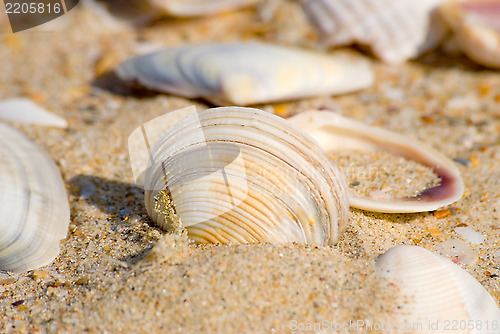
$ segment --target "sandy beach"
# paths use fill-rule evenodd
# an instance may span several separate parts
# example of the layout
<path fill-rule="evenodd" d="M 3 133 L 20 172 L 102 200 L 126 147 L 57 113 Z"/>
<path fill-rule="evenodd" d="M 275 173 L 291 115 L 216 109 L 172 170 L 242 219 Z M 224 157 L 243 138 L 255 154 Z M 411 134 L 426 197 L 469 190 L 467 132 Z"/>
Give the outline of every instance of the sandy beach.
<path fill-rule="evenodd" d="M 212 107 L 201 100 L 194 100 L 127 87 L 110 73 L 119 62 L 146 50 L 206 41 L 258 41 L 318 49 L 318 36 L 308 24 L 296 4 L 287 2 L 276 12 L 273 22 L 263 22 L 255 9 L 190 20 L 167 19 L 143 28 L 109 28 L 81 6 L 67 14 L 67 21 L 54 31 L 35 30 L 16 33 L 0 33 L 2 68 L 0 76 L 0 100 L 16 97 L 27 98 L 69 121 L 67 130 L 9 122 L 50 154 L 60 169 L 67 188 L 71 210 L 71 220 L 67 238 L 61 241 L 61 253 L 51 265 L 21 274 L 0 273 L 0 333 L 177 333 L 249 333 L 292 332 L 309 324 L 323 323 L 323 332 L 335 332 L 332 327 L 357 321 L 356 333 L 383 333 L 372 325 L 387 322 L 392 312 L 405 300 L 397 298 L 399 291 L 374 275 L 375 258 L 397 244 L 416 245 L 448 254 L 446 241 L 459 240 L 468 247 L 471 261 L 460 265 L 481 283 L 493 297 L 500 301 L 500 72 L 482 67 L 461 55 L 451 56 L 439 49 L 402 65 L 394 66 L 372 59 L 376 77 L 374 86 L 359 92 L 338 96 L 322 96 L 294 101 L 254 106 L 285 117 L 310 109 L 332 109 L 344 116 L 400 133 L 429 145 L 456 162 L 466 186 L 463 198 L 440 211 L 408 214 L 384 214 L 351 209 L 348 227 L 335 246 L 283 245 L 194 245 L 185 233 L 167 234 L 152 223 L 145 210 L 143 190 L 134 185 L 126 141 L 132 131 L 145 122 L 173 110 L 194 105 L 200 110 Z M 428 168 L 390 156 L 338 153 L 331 157 L 346 173 L 347 184 L 360 184 L 364 192 L 385 188 L 392 195 L 411 194 L 425 186 L 438 181 Z M 485 237 L 482 242 L 472 243 L 457 232 L 457 227 L 468 227 Z M 343 327 L 338 333 L 353 332 Z"/>

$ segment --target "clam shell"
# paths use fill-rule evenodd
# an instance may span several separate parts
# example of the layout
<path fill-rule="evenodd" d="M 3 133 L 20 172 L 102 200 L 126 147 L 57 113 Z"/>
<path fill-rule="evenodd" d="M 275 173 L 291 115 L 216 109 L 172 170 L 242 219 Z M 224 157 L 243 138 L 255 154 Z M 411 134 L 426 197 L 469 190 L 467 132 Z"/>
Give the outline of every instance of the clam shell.
<path fill-rule="evenodd" d="M 312 110 L 295 115 L 287 120 L 311 136 L 328 153 L 334 150 L 361 150 L 374 149 L 387 151 L 393 154 L 414 161 L 431 168 L 441 178 L 441 182 L 438 186 L 424 190 L 418 196 L 388 200 L 349 196 L 350 206 L 366 210 L 380 212 L 412 212 L 431 211 L 454 202 L 461 198 L 465 189 L 459 171 L 451 160 L 430 147 L 399 134 L 343 117 L 333 112 Z"/>
<path fill-rule="evenodd" d="M 297 49 L 257 43 L 232 43 L 230 44 L 210 44 L 183 46 L 169 49 L 156 53 L 137 57 L 123 62 L 116 70 L 119 77 L 127 81 L 135 81 L 148 88 L 192 98 L 202 97 L 217 105 L 246 105 L 301 98 L 318 95 L 342 94 L 368 87 L 373 83 L 374 75 L 368 62 L 363 59 L 356 59 L 340 56 L 326 55 Z"/>
<path fill-rule="evenodd" d="M 260 242 L 281 243 L 294 242 L 324 245 L 336 241 L 348 221 L 348 202 L 345 183 L 342 176 L 318 145 L 308 136 L 280 117 L 253 108 L 228 107 L 209 109 L 187 117 L 168 130 L 155 145 L 151 153 L 152 166 L 146 171 L 145 186 L 145 201 L 148 214 L 159 225 L 167 229 L 182 227 L 186 228 L 191 239 L 200 242 L 230 243 L 253 243 Z"/>
<path fill-rule="evenodd" d="M 494 68 L 500 68 L 500 1 L 480 1 L 462 2 L 453 1 L 443 4 L 440 8 L 440 12 L 455 34 L 455 40 L 465 55 L 474 61 L 482 65 Z"/>
<path fill-rule="evenodd" d="M 59 254 L 59 241 L 66 236 L 69 223 L 69 206 L 65 186 L 57 167 L 48 154 L 38 147 L 22 134 L 8 126 L 0 123 L 0 186 L 1 190 L 0 196 L 0 270 L 6 270 L 20 272 L 43 266 L 49 264 Z"/>
<path fill-rule="evenodd" d="M 391 324 L 421 324 L 422 328 L 414 332 L 423 333 L 442 333 L 450 331 L 464 333 L 498 333 L 500 322 L 500 310 L 495 300 L 478 281 L 463 269 L 435 253 L 420 247 L 400 245 L 392 248 L 378 258 L 376 262 L 376 269 L 377 275 L 385 279 L 391 284 L 396 285 L 400 290 L 401 297 L 409 299 L 405 302 L 400 301 L 397 311 L 392 315 Z M 455 330 L 451 330 L 454 326 Z"/>
<path fill-rule="evenodd" d="M 325 43 L 329 46 L 338 46 L 356 43 L 369 47 L 375 56 L 388 63 L 396 64 L 404 62 L 434 48 L 442 40 L 447 30 L 444 23 L 432 12 L 443 0 L 423 0 L 419 1 L 408 0 L 299 0 L 311 21 L 324 36 Z"/>

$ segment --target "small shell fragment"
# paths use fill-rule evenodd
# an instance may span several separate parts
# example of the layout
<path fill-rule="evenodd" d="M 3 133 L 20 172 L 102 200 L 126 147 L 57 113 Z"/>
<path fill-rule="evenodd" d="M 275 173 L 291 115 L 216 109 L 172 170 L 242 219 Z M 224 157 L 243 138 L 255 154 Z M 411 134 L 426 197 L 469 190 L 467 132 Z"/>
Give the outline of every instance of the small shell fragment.
<path fill-rule="evenodd" d="M 430 147 L 399 134 L 343 117 L 334 112 L 312 110 L 301 113 L 288 119 L 292 123 L 315 139 L 322 148 L 328 153 L 334 150 L 383 150 L 404 158 L 415 161 L 432 169 L 442 181 L 438 186 L 426 189 L 417 196 L 404 198 L 386 199 L 380 196 L 364 197 L 358 197 L 350 196 L 349 201 L 352 207 L 378 212 L 416 212 L 431 211 L 454 202 L 462 197 L 464 189 L 463 181 L 458 170 L 452 161 Z"/>
<path fill-rule="evenodd" d="M 179 17 L 191 17 L 211 15 L 257 4 L 260 0 L 209 0 L 211 1 L 203 0 L 148 0 L 149 4 L 156 8 L 163 10 L 168 15 Z"/>
<path fill-rule="evenodd" d="M 16 98 L 0 101 L 0 119 L 25 123 L 33 123 L 41 125 L 65 128 L 67 127 L 67 121 L 63 118 L 52 113 L 40 107 L 30 100 L 23 98 Z"/>
<path fill-rule="evenodd" d="M 436 46 L 445 35 L 447 30 L 444 23 L 434 14 L 434 10 L 443 0 L 422 0 L 418 1 L 410 0 L 297 0 L 301 3 L 313 24 L 323 33 L 325 41 L 328 46 L 339 46 L 357 43 L 365 46 L 369 46 L 375 56 L 388 63 L 397 64 L 416 57 Z"/>
<path fill-rule="evenodd" d="M 167 49 L 163 51 L 130 59 L 118 66 L 116 72 L 120 78 L 126 81 L 135 81 L 148 88 L 192 98 L 202 97 L 216 105 L 247 105 L 295 99 L 319 95 L 333 95 L 347 93 L 371 86 L 375 78 L 369 62 L 362 58 L 342 55 L 327 55 L 293 48 L 257 43 L 229 43 L 227 44 L 211 44 L 193 45 Z"/>
<path fill-rule="evenodd" d="M 69 223 L 69 204 L 64 183 L 57 167 L 48 154 L 19 132 L 4 124 L 0 123 L 0 190 L 0 264 L 0 270 L 20 272 L 40 267 L 49 264 L 59 254 L 59 242 L 66 236 Z"/>
<path fill-rule="evenodd" d="M 398 307 L 390 317 L 389 321 L 393 324 L 422 324 L 414 333 L 443 333 L 447 332 L 445 327 L 448 322 L 448 328 L 456 321 L 460 329 L 457 333 L 497 334 L 500 321 L 500 310 L 495 300 L 478 281 L 463 269 L 435 253 L 420 247 L 414 246 L 399 245 L 390 249 L 376 260 L 376 272 L 378 276 L 397 286 L 400 291 Z M 463 323 L 475 325 L 463 327 Z M 401 333 L 396 330 L 387 333 Z M 496 326 L 491 326 L 494 322 Z"/>

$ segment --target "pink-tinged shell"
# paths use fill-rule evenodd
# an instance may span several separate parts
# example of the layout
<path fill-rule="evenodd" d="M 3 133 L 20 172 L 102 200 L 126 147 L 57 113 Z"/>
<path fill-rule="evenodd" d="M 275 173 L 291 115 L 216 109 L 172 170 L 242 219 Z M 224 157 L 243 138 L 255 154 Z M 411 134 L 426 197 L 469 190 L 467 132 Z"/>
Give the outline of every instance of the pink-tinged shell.
<path fill-rule="evenodd" d="M 482 65 L 494 68 L 500 68 L 500 1 L 482 1 L 460 2 L 450 2 L 445 4 L 440 7 L 440 11 L 443 17 L 453 30 L 457 44 L 467 57 L 476 62 Z"/>
<path fill-rule="evenodd" d="M 327 46 L 336 46 L 347 45 L 355 43 L 369 47 L 375 56 L 388 63 L 397 64 L 416 57 L 433 48 L 441 41 L 446 32 L 446 28 L 442 21 L 433 12 L 443 0 L 299 0 L 311 21 L 322 32 Z"/>
<path fill-rule="evenodd" d="M 470 334 L 474 333 L 489 334 L 499 334 L 500 310 L 495 300 L 477 280 L 464 270 L 447 259 L 421 247 L 401 245 L 392 248 L 378 258 L 376 262 L 376 271 L 378 276 L 387 280 L 389 284 L 395 285 L 400 290 L 400 297 L 397 310 L 391 315 L 389 321 L 393 324 L 406 324 L 412 326 L 420 324 L 419 328 L 413 327 L 412 333 L 447 333 L 446 327 L 453 333 Z M 401 331 L 388 331 L 388 333 L 401 333 Z M 456 330 L 451 330 L 454 326 Z"/>

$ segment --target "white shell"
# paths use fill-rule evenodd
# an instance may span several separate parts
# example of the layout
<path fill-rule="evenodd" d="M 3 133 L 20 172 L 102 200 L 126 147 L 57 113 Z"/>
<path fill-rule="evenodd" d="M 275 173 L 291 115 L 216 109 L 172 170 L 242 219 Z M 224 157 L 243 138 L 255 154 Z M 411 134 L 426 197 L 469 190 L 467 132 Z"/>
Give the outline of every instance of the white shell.
<path fill-rule="evenodd" d="M 310 19 L 322 33 L 328 46 L 338 46 L 356 43 L 369 46 L 373 54 L 385 62 L 395 64 L 404 62 L 434 48 L 439 43 L 446 33 L 445 27 L 441 20 L 433 15 L 433 11 L 443 0 L 303 0 L 299 0 Z"/>
<path fill-rule="evenodd" d="M 376 262 L 376 271 L 378 275 L 397 287 L 400 292 L 400 297 L 407 298 L 406 302 L 400 301 L 397 311 L 391 315 L 390 323 L 395 324 L 422 324 L 421 329 L 414 331 L 420 333 L 443 333 L 448 332 L 445 327 L 448 321 L 448 329 L 453 328 L 453 321 L 457 321 L 455 332 L 465 333 L 498 334 L 500 322 L 500 310 L 495 300 L 478 281 L 463 269 L 442 257 L 421 247 L 400 245 L 392 248 L 378 258 Z"/>
<path fill-rule="evenodd" d="M 313 140 L 282 118 L 257 109 L 233 107 L 209 109 L 190 116 L 169 129 L 157 143 L 151 153 L 152 167 L 146 171 L 145 190 L 145 202 L 148 213 L 155 222 L 164 228 L 186 227 L 191 239 L 199 242 L 236 243 L 251 243 L 260 242 L 281 243 L 294 242 L 324 245 L 335 242 L 348 221 L 348 202 L 345 182 L 337 169 Z"/>
<path fill-rule="evenodd" d="M 40 107 L 30 100 L 23 98 L 16 98 L 0 101 L 0 118 L 6 120 L 27 123 L 33 123 L 41 125 L 51 126 L 63 128 L 67 128 L 67 123 L 65 119 L 58 116 Z"/>
<path fill-rule="evenodd" d="M 211 15 L 248 6 L 255 4 L 262 0 L 183 0 L 149 0 L 149 3 L 155 7 L 161 9 L 169 15 L 180 17 L 191 17 Z"/>
<path fill-rule="evenodd" d="M 343 117 L 333 112 L 312 110 L 295 115 L 287 120 L 292 123 L 315 139 L 322 148 L 328 153 L 334 150 L 362 150 L 371 149 L 383 150 L 416 162 L 431 168 L 441 179 L 440 185 L 425 190 L 419 196 L 395 199 L 357 197 L 349 196 L 350 206 L 366 210 L 380 212 L 412 212 L 431 211 L 454 202 L 462 197 L 464 189 L 463 181 L 458 170 L 452 161 L 430 147 L 399 134 Z"/>
<path fill-rule="evenodd" d="M 126 61 L 119 66 L 116 71 L 121 80 L 136 81 L 148 88 L 192 98 L 202 97 L 217 105 L 246 105 L 301 98 L 310 96 L 340 94 L 354 91 L 370 86 L 374 80 L 373 72 L 368 62 L 361 58 L 354 58 L 321 54 L 292 48 L 256 43 L 233 43 L 229 44 L 208 44 L 184 46 L 134 58 Z"/>
<path fill-rule="evenodd" d="M 477 1 L 463 2 L 452 1 L 441 6 L 440 11 L 443 16 L 455 33 L 455 40 L 462 51 L 472 60 L 482 65 L 494 68 L 500 68 L 500 1 L 488 0 L 481 0 Z"/>
<path fill-rule="evenodd" d="M 65 186 L 57 167 L 48 154 L 38 147 L 23 135 L 6 125 L 0 123 L 0 266 L 0 270 L 6 270 L 19 272 L 29 270 L 49 264 L 59 254 L 59 241 L 66 236 L 69 223 L 69 206 Z"/>

